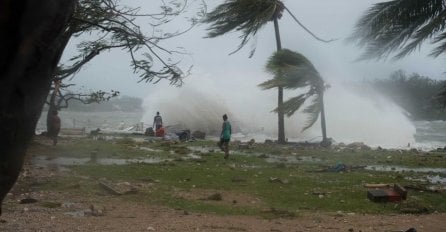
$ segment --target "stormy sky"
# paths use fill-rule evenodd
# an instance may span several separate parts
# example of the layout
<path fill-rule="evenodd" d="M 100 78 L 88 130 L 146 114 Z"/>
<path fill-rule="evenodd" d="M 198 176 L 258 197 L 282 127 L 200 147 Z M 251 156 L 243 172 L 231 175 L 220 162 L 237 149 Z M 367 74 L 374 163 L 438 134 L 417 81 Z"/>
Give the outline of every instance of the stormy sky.
<path fill-rule="evenodd" d="M 286 12 L 280 22 L 280 28 L 283 47 L 302 53 L 311 60 L 327 82 L 350 81 L 388 77 L 389 73 L 401 68 L 410 74 L 414 72 L 437 79 L 442 79 L 444 75 L 444 57 L 432 58 L 427 56 L 431 48 L 429 44 L 423 45 L 420 50 L 401 60 L 397 61 L 388 60 L 355 62 L 362 51 L 353 44 L 346 42 L 346 38 L 352 33 L 355 23 L 364 11 L 374 3 L 383 1 L 375 0 L 284 0 L 285 4 L 298 18 L 305 25 L 321 38 L 338 40 L 330 43 L 325 43 L 315 40 L 295 23 Z M 265 26 L 258 34 L 256 40 L 256 53 L 252 58 L 248 58 L 251 44 L 236 54 L 227 55 L 237 47 L 240 41 L 237 33 L 212 39 L 206 39 L 206 25 L 200 25 L 182 36 L 165 42 L 162 45 L 168 48 L 184 47 L 189 54 L 181 57 L 184 69 L 193 65 L 192 73 L 184 80 L 186 85 L 194 82 L 198 82 L 205 78 L 216 83 L 224 88 L 231 88 L 238 83 L 250 83 L 254 86 L 270 77 L 264 70 L 264 66 L 268 58 L 276 49 L 273 25 L 272 23 Z M 127 54 L 122 51 L 116 50 L 99 55 L 71 80 L 84 89 L 118 90 L 124 95 L 135 96 L 145 98 L 152 90 L 160 88 L 174 88 L 165 83 L 155 85 L 144 83 L 138 83 L 138 76 L 134 74 L 129 66 L 130 61 Z M 156 11 L 154 2 L 162 2 L 157 0 L 143 1 L 132 0 L 127 2 L 135 6 L 141 5 L 143 10 L 150 12 Z M 81 39 L 73 39 L 64 54 L 63 61 L 75 54 L 75 46 Z M 166 26 L 167 31 L 173 31 L 185 26 L 180 19 Z M 212 10 L 215 6 L 224 1 L 216 0 L 207 0 L 208 10 Z M 189 13 L 195 10 L 197 6 L 191 6 Z"/>

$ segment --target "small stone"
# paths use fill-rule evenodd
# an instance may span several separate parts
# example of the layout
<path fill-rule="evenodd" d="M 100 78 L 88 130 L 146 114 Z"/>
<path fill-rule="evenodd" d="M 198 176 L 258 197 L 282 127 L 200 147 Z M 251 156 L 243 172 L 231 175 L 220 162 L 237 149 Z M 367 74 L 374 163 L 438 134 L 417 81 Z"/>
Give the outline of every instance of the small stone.
<path fill-rule="evenodd" d="M 146 230 L 150 231 L 154 231 L 156 230 L 152 227 L 150 226 L 146 228 L 148 229 Z"/>

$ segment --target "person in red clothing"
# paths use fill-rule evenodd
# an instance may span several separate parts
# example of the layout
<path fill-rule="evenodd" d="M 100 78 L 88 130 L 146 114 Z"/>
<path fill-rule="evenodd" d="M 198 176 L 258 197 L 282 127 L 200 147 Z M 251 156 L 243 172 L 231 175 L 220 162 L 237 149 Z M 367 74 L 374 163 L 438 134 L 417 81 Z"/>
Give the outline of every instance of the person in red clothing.
<path fill-rule="evenodd" d="M 164 137 L 165 133 L 164 127 L 161 127 L 156 130 L 155 135 L 157 137 Z"/>

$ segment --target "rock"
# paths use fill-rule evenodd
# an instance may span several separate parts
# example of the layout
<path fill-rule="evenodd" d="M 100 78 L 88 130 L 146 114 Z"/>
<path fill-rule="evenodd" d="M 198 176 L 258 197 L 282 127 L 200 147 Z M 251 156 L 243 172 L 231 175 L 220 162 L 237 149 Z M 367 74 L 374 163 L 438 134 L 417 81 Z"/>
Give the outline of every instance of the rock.
<path fill-rule="evenodd" d="M 267 144 L 273 144 L 274 143 L 273 140 L 267 139 L 266 139 L 264 143 Z"/>
<path fill-rule="evenodd" d="M 196 139 L 205 139 L 206 135 L 206 133 L 201 131 L 195 131 L 192 133 L 192 137 Z"/>
<path fill-rule="evenodd" d="M 105 211 L 103 207 L 100 207 L 96 205 L 90 205 L 91 215 L 94 216 L 102 216 L 104 215 L 104 211 Z"/>
<path fill-rule="evenodd" d="M 371 150 L 371 148 L 362 142 L 353 142 L 355 143 L 348 144 L 347 147 L 351 149 L 358 150 Z"/>
<path fill-rule="evenodd" d="M 289 184 L 289 181 L 286 179 L 283 180 L 279 178 L 271 177 L 270 176 L 269 181 L 272 183 L 276 183 L 285 184 Z"/>
<path fill-rule="evenodd" d="M 259 158 L 269 158 L 269 156 L 265 154 L 262 154 L 257 157 Z"/>
<path fill-rule="evenodd" d="M 239 149 L 249 149 L 250 147 L 251 146 L 247 143 L 240 143 L 238 146 Z"/>

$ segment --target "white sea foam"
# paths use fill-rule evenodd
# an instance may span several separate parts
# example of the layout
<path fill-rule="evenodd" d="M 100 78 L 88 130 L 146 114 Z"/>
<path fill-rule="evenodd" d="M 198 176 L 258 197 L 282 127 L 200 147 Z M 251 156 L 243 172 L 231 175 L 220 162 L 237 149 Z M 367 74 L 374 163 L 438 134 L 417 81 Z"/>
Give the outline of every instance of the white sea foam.
<path fill-rule="evenodd" d="M 179 124 L 192 130 L 202 130 L 215 135 L 221 128 L 221 115 L 227 113 L 236 133 L 244 134 L 246 139 L 254 138 L 258 141 L 269 138 L 275 139 L 277 135 L 277 115 L 271 112 L 277 104 L 277 90 L 262 91 L 256 85 L 262 81 L 258 79 L 234 78 L 230 81 L 218 80 L 204 76 L 200 77 L 195 76 L 188 79 L 186 85 L 181 88 L 159 88 L 151 92 L 144 100 L 144 107 L 146 113 L 141 120 L 150 124 L 156 111 L 160 111 L 164 117 L 165 123 L 169 125 Z M 330 88 L 326 91 L 325 100 L 328 136 L 333 138 L 337 142 L 362 142 L 374 146 L 400 148 L 415 143 L 414 135 L 416 130 L 414 125 L 397 105 L 370 89 L 338 83 L 333 83 Z M 294 116 L 286 119 L 286 136 L 291 141 L 297 141 L 320 140 L 320 123 L 318 122 L 311 128 L 305 132 L 301 131 L 307 117 L 298 111 Z M 288 91 L 285 99 L 296 94 Z"/>

